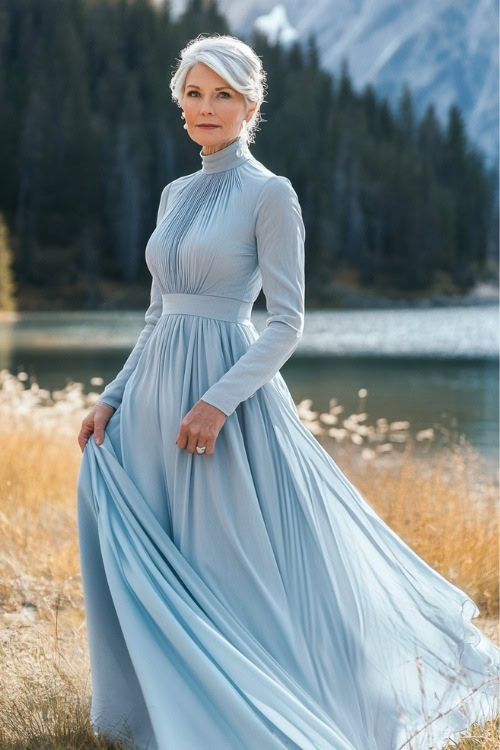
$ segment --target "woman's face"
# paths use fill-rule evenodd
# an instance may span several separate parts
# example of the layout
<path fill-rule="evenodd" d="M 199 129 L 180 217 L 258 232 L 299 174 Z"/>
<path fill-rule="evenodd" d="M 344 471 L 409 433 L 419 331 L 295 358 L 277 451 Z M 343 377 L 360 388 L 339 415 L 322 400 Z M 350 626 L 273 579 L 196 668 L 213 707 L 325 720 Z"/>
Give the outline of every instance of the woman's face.
<path fill-rule="evenodd" d="M 202 146 L 205 153 L 211 152 L 222 148 L 239 135 L 243 119 L 249 121 L 256 107 L 256 103 L 247 108 L 243 95 L 232 88 L 227 82 L 208 66 L 202 63 L 197 63 L 189 71 L 186 77 L 182 106 L 189 136 L 196 142 Z M 215 125 L 215 127 L 200 127 L 205 124 Z"/>

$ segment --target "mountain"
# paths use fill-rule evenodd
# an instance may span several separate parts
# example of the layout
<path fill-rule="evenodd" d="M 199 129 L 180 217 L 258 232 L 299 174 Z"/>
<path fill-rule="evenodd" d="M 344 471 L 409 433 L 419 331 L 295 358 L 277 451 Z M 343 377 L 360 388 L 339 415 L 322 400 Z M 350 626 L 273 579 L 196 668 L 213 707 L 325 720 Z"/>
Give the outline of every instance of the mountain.
<path fill-rule="evenodd" d="M 410 86 L 417 116 L 422 115 L 428 103 L 433 102 L 440 120 L 445 123 L 449 106 L 455 102 L 462 110 L 470 139 L 483 150 L 489 163 L 498 163 L 499 149 L 499 76 L 498 3 L 494 0 L 375 0 L 316 0 L 306 3 L 301 0 L 286 0 L 278 4 L 272 0 L 218 0 L 218 7 L 226 16 L 232 32 L 242 38 L 247 38 L 253 28 L 259 28 L 273 43 L 278 39 L 286 46 L 297 39 L 305 41 L 312 32 L 316 37 L 323 67 L 338 75 L 342 59 L 346 57 L 354 87 L 358 89 L 371 82 L 378 93 L 387 97 L 391 105 L 395 106 L 405 81 Z M 175 18 L 185 6 L 185 0 L 171 0 L 172 13 Z"/>

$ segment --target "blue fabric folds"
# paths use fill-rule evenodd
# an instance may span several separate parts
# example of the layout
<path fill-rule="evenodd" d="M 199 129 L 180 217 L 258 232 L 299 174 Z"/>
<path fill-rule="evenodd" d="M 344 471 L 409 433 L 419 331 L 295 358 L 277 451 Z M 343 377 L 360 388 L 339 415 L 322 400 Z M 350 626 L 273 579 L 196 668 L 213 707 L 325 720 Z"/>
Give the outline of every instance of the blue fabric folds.
<path fill-rule="evenodd" d="M 145 253 L 154 280 L 145 326 L 125 366 L 100 397 L 115 408 L 100 447 L 91 435 L 83 453 L 78 482 L 78 527 L 92 678 L 92 721 L 96 731 L 127 739 L 129 748 L 164 750 L 439 750 L 475 721 L 493 718 L 498 710 L 500 651 L 470 620 L 479 612 L 473 600 L 419 558 L 381 519 L 301 421 L 279 368 L 294 350 L 303 326 L 303 226 L 296 194 L 287 179 L 272 174 L 237 142 L 202 159 L 202 170 L 170 183 L 162 194 L 157 224 Z M 181 419 L 201 397 L 228 414 L 211 455 L 190 454 L 174 445 Z M 248 317 L 261 284 L 270 310 L 267 327 L 260 337 Z"/>

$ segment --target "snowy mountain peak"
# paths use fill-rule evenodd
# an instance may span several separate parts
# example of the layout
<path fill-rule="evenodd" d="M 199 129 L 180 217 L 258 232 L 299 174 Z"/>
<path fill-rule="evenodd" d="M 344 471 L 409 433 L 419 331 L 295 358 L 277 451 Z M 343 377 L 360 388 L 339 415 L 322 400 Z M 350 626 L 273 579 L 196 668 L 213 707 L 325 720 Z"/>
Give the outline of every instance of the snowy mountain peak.
<path fill-rule="evenodd" d="M 470 138 L 484 151 L 491 163 L 497 163 L 499 154 L 499 15 L 498 0 L 355 0 L 283 0 L 278 4 L 273 0 L 217 0 L 218 9 L 226 16 L 232 33 L 243 39 L 248 38 L 253 28 L 263 31 L 271 43 L 278 40 L 285 45 L 297 39 L 305 41 L 310 34 L 315 34 L 322 66 L 335 74 L 339 73 L 341 60 L 346 57 L 354 87 L 359 90 L 368 83 L 372 84 L 379 95 L 387 97 L 391 105 L 396 105 L 404 83 L 408 83 L 413 96 L 416 116 L 420 118 L 431 101 L 442 123 L 446 122 L 449 106 L 455 102 L 462 111 Z M 177 12 L 186 5 L 186 0 L 170 0 L 172 9 Z"/>
<path fill-rule="evenodd" d="M 253 24 L 254 29 L 264 34 L 270 43 L 274 45 L 279 42 L 282 46 L 287 46 L 298 39 L 298 33 L 288 20 L 287 12 L 285 7 L 281 2 L 273 7 L 270 13 L 257 16 Z"/>

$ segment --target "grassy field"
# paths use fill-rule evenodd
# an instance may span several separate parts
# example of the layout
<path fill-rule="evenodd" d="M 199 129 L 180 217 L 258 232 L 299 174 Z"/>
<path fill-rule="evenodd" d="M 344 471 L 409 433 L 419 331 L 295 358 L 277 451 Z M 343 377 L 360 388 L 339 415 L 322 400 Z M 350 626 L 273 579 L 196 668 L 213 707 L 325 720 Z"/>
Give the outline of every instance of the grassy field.
<path fill-rule="evenodd" d="M 0 750 L 68 749 L 119 746 L 94 736 L 89 724 L 90 679 L 78 552 L 76 517 L 76 483 L 81 454 L 76 438 L 81 420 L 99 394 L 83 394 L 80 384 L 72 384 L 62 391 L 49 393 L 32 384 L 28 389 L 22 379 L 2 370 L 0 382 Z M 498 644 L 498 483 L 485 471 L 480 459 L 464 441 L 430 451 L 431 434 L 418 441 L 409 438 L 404 423 L 367 425 L 364 415 L 341 416 L 342 408 L 333 399 L 331 411 L 324 415 L 313 411 L 311 401 L 299 405 L 299 415 L 386 522 L 433 567 L 471 596 L 482 614 L 473 621 Z M 457 746 L 462 750 L 492 750 L 500 745 L 500 716 L 495 722 L 471 727 Z"/>

